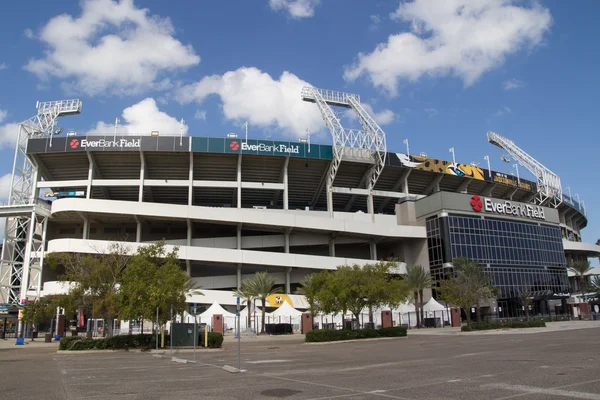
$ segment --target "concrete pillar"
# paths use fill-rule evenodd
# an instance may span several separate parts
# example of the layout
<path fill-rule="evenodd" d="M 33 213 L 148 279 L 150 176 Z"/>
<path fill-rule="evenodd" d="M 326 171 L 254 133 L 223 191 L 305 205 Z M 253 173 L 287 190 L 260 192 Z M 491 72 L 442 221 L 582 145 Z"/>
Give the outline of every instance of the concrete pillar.
<path fill-rule="evenodd" d="M 368 212 L 371 216 L 372 222 L 375 222 L 374 210 L 373 197 L 372 188 L 370 188 L 369 191 L 369 193 L 367 197 L 367 210 Z"/>
<path fill-rule="evenodd" d="M 140 159 L 141 163 L 140 174 L 140 181 L 138 197 L 138 201 L 141 202 L 143 201 L 144 184 L 146 167 L 145 160 L 143 152 L 140 151 Z"/>
<path fill-rule="evenodd" d="M 242 224 L 238 224 L 237 227 L 237 249 L 240 250 L 242 249 Z"/>
<path fill-rule="evenodd" d="M 326 186 L 327 194 L 327 207 L 330 217 L 333 217 L 333 183 L 330 177 L 328 175 L 327 180 Z"/>
<path fill-rule="evenodd" d="M 286 294 L 290 294 L 291 292 L 291 287 L 290 289 L 291 283 L 291 275 L 292 269 L 291 267 L 287 267 L 285 273 L 286 273 L 285 278 L 285 292 Z"/>
<path fill-rule="evenodd" d="M 87 240 L 85 239 L 89 239 L 89 220 L 87 217 L 83 216 L 83 222 L 84 220 L 83 229 L 82 239 Z"/>
<path fill-rule="evenodd" d="M 335 257 L 335 239 L 334 237 L 330 237 L 329 240 L 329 256 L 331 257 Z"/>
<path fill-rule="evenodd" d="M 242 264 L 237 264 L 237 274 L 236 285 L 237 289 L 239 289 L 241 288 L 242 276 Z"/>
<path fill-rule="evenodd" d="M 373 241 L 371 241 L 370 244 L 370 254 L 371 260 L 377 260 L 377 250 L 376 243 Z"/>
<path fill-rule="evenodd" d="M 141 242 L 142 236 L 142 225 L 141 221 L 138 220 L 137 222 L 136 231 L 136 241 L 137 243 Z"/>
<path fill-rule="evenodd" d="M 89 157 L 88 155 L 89 166 L 88 171 L 88 179 L 86 193 L 86 198 L 89 199 L 91 198 L 92 187 L 93 175 L 94 165 L 93 160 L 90 155 Z"/>
<path fill-rule="evenodd" d="M 290 230 L 288 229 L 286 229 L 284 233 L 284 251 L 285 253 L 289 253 L 290 251 Z"/>
<path fill-rule="evenodd" d="M 283 204 L 284 210 L 288 210 L 289 206 L 288 199 L 289 199 L 288 194 L 288 171 L 289 157 L 286 157 L 286 159 L 284 163 L 283 172 L 283 182 L 284 186 L 283 197 Z"/>
<path fill-rule="evenodd" d="M 192 220 L 188 219 L 186 220 L 187 224 L 187 229 L 186 244 L 188 248 L 192 246 L 193 229 L 193 225 Z M 188 277 L 191 277 L 191 262 L 188 258 L 188 260 L 186 260 L 186 270 Z"/>
<path fill-rule="evenodd" d="M 241 208 L 242 204 L 242 197 L 241 186 L 242 176 L 241 172 L 242 164 L 242 155 L 240 154 L 238 155 L 237 172 L 237 208 Z"/>
<path fill-rule="evenodd" d="M 189 278 L 190 277 L 191 279 L 191 262 L 190 260 L 186 260 L 186 272 Z"/>
<path fill-rule="evenodd" d="M 402 186 L 402 190 L 405 195 L 408 195 L 409 193 L 408 181 L 408 177 L 410 174 L 410 172 L 405 174 L 404 175 Z"/>
<path fill-rule="evenodd" d="M 193 157 L 194 159 L 194 153 L 190 151 L 189 158 L 189 164 L 188 185 L 188 204 L 189 206 L 193 205 L 193 182 L 194 176 L 193 172 L 194 166 Z"/>

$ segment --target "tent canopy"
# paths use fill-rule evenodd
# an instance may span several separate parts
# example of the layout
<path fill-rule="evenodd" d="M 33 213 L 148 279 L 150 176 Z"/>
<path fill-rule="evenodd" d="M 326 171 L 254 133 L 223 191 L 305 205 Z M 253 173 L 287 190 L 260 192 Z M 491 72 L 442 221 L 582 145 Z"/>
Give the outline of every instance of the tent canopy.
<path fill-rule="evenodd" d="M 423 310 L 428 312 L 431 311 L 446 311 L 446 307 L 445 307 L 438 302 L 432 297 L 423 307 Z"/>
<path fill-rule="evenodd" d="M 290 305 L 287 301 L 284 301 L 284 302 L 281 306 L 271 313 L 269 315 L 276 317 L 281 316 L 285 316 L 289 317 L 290 316 L 294 317 L 301 316 L 302 312 L 297 310 Z"/>
<path fill-rule="evenodd" d="M 208 309 L 199 315 L 200 317 L 205 318 L 210 318 L 214 315 L 216 314 L 220 314 L 224 317 L 235 317 L 235 314 L 232 313 L 226 310 L 219 304 L 215 301 Z"/>

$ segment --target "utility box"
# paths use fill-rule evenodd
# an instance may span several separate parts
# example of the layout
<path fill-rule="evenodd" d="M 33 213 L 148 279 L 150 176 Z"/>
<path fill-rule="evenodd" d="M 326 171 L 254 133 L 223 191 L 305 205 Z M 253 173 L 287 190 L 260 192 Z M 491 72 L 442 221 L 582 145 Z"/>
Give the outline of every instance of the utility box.
<path fill-rule="evenodd" d="M 215 332 L 223 334 L 224 330 L 223 315 L 219 314 L 216 314 L 212 316 L 212 331 Z"/>
<path fill-rule="evenodd" d="M 194 323 L 172 323 L 171 326 L 171 334 L 172 342 L 173 346 L 178 347 L 194 347 Z M 200 346 L 200 338 L 203 331 L 199 325 L 197 325 L 195 330 L 197 337 L 196 342 L 196 346 Z"/>
<path fill-rule="evenodd" d="M 393 325 L 392 318 L 392 314 L 390 310 L 383 310 L 381 314 L 382 324 L 382 328 L 391 328 Z"/>
<path fill-rule="evenodd" d="M 451 308 L 451 321 L 452 327 L 460 327 L 461 325 L 461 313 L 459 308 Z"/>
<path fill-rule="evenodd" d="M 311 313 L 303 313 L 302 315 L 301 330 L 302 334 L 305 334 L 313 330 L 313 317 Z"/>

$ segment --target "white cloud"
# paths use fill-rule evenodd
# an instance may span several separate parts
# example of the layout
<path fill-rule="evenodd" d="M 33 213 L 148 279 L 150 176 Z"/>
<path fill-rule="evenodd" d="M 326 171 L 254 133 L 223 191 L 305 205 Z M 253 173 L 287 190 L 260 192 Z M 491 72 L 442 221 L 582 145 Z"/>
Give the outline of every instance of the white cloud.
<path fill-rule="evenodd" d="M 34 38 L 34 34 L 32 30 L 33 29 L 27 28 L 24 31 L 24 36 L 29 39 L 33 39 Z"/>
<path fill-rule="evenodd" d="M 549 10 L 534 3 L 531 8 L 520 7 L 513 4 L 517 0 L 438 0 L 434 2 L 430 0 L 417 0 L 410 2 L 402 2 L 397 10 L 391 14 L 392 19 L 405 21 L 411 24 L 411 31 L 390 35 L 386 43 L 381 43 L 370 53 L 359 53 L 354 64 L 345 68 L 344 78 L 350 82 L 362 76 L 367 76 L 374 86 L 382 88 L 392 95 L 397 94 L 397 86 L 400 79 L 415 81 L 424 76 L 441 76 L 452 75 L 461 78 L 466 86 L 471 85 L 486 72 L 503 64 L 505 57 L 528 46 L 532 47 L 540 44 L 545 33 L 549 30 L 552 20 Z"/>
<path fill-rule="evenodd" d="M 370 29 L 373 30 L 377 29 L 378 27 L 381 23 L 381 17 L 378 15 L 370 15 L 371 25 L 370 24 Z"/>
<path fill-rule="evenodd" d="M 204 110 L 197 110 L 194 115 L 194 119 L 202 120 L 205 121 L 206 119 L 206 111 Z"/>
<path fill-rule="evenodd" d="M 265 127 L 276 127 L 281 129 L 288 135 L 304 134 L 307 128 L 314 132 L 323 128 L 324 124 L 316 105 L 302 101 L 300 96 L 302 87 L 309 84 L 290 72 L 283 72 L 279 79 L 274 79 L 268 74 L 254 67 L 243 67 L 233 71 L 229 71 L 222 75 L 208 76 L 195 83 L 180 88 L 175 96 L 182 103 L 189 103 L 195 101 L 200 104 L 204 102 L 207 97 L 214 94 L 220 97 L 223 113 L 226 119 L 239 122 L 248 121 L 250 125 Z"/>
<path fill-rule="evenodd" d="M 11 180 L 11 173 L 8 173 L 0 177 L 0 203 L 7 201 L 9 195 Z"/>
<path fill-rule="evenodd" d="M 428 115 L 429 118 L 433 117 L 439 114 L 439 111 L 437 109 L 433 108 L 425 108 L 424 110 Z"/>
<path fill-rule="evenodd" d="M 0 126 L 0 149 L 5 148 L 10 148 L 14 149 L 16 145 L 16 140 L 18 135 L 19 127 L 18 123 L 8 123 Z"/>
<path fill-rule="evenodd" d="M 1 63 L 0 66 L 0 71 L 1 71 L 8 68 L 6 64 L 7 63 Z"/>
<path fill-rule="evenodd" d="M 24 68 L 45 80 L 55 76 L 69 81 L 67 87 L 92 95 L 106 92 L 131 94 L 150 89 L 162 90 L 169 81 L 161 80 L 161 73 L 167 71 L 171 72 L 180 69 L 196 65 L 200 62 L 200 58 L 191 46 L 186 46 L 173 37 L 174 28 L 169 19 L 149 14 L 149 10 L 136 8 L 132 0 L 124 0 L 119 3 L 111 0 L 81 0 L 82 14 L 75 18 L 67 14 L 62 14 L 51 19 L 41 30 L 39 39 L 49 47 L 44 58 L 30 60 Z"/>
<path fill-rule="evenodd" d="M 504 83 L 504 90 L 508 91 L 509 90 L 516 89 L 521 87 L 525 84 L 521 81 L 514 79 L 512 79 L 505 82 Z"/>
<path fill-rule="evenodd" d="M 5 110 L 0 109 L 0 122 L 2 122 L 5 118 L 7 114 L 7 111 Z"/>
<path fill-rule="evenodd" d="M 269 4 L 272 10 L 277 11 L 284 11 L 288 13 L 290 17 L 298 19 L 301 18 L 313 17 L 315 8 L 320 4 L 320 0 L 270 0 Z"/>
<path fill-rule="evenodd" d="M 362 106 L 365 110 L 376 122 L 380 126 L 389 124 L 393 122 L 396 117 L 393 111 L 386 109 L 376 113 L 370 104 L 361 102 Z M 359 119 L 355 111 L 349 108 L 345 114 L 349 119 L 355 120 Z"/>
<path fill-rule="evenodd" d="M 500 117 L 504 115 L 507 115 L 512 113 L 512 111 L 509 107 L 505 106 L 495 112 L 494 115 L 498 117 Z"/>
<path fill-rule="evenodd" d="M 149 135 L 151 131 L 158 131 L 162 135 L 180 135 L 180 121 L 173 117 L 158 109 L 156 102 L 153 98 L 147 98 L 123 110 L 122 118 L 116 132 L 121 135 Z M 95 128 L 87 132 L 89 134 L 107 134 L 114 133 L 114 122 L 110 123 L 101 122 L 97 123 Z M 188 131 L 188 126 L 184 124 L 184 136 Z"/>

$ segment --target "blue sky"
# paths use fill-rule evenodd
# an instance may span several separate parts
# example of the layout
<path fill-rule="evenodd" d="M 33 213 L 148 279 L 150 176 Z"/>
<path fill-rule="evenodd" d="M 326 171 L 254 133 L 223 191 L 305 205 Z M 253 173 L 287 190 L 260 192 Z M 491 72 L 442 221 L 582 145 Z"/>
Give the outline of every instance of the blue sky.
<path fill-rule="evenodd" d="M 115 117 L 121 118 L 120 133 L 147 133 L 152 129 L 178 134 L 182 117 L 188 135 L 220 137 L 231 131 L 242 132 L 242 123 L 248 119 L 251 138 L 298 138 L 309 127 L 314 142 L 331 143 L 315 105 L 301 102 L 299 90 L 303 84 L 360 94 L 385 130 L 390 150 L 404 151 L 403 139 L 409 138 L 412 153 L 426 152 L 431 157 L 451 159 L 448 149 L 454 146 L 458 162 L 486 164 L 482 157 L 490 155 L 493 169 L 509 173 L 513 167 L 500 161 L 501 150 L 487 143 L 485 133 L 491 130 L 508 137 L 560 176 L 564 186 L 579 194 L 587 206 L 589 222 L 583 238 L 594 243 L 600 236 L 600 213 L 595 209 L 600 191 L 596 180 L 597 134 L 600 118 L 596 110 L 600 81 L 598 70 L 600 55 L 595 49 L 600 29 L 596 21 L 600 6 L 595 0 L 579 1 L 577 7 L 559 0 L 535 1 L 492 0 L 482 5 L 476 0 L 413 1 L 283 0 L 255 0 L 235 2 L 188 2 L 91 0 L 78 2 L 36 2 L 36 13 L 26 1 L 5 3 L 0 18 L 3 34 L 0 39 L 0 177 L 10 173 L 14 148 L 15 123 L 34 116 L 36 101 L 79 98 L 84 102 L 82 115 L 60 119 L 62 128 L 79 132 L 112 132 Z M 8 180 L 0 178 L 0 197 L 6 197 Z M 522 167 L 521 176 L 533 179 Z M 346 117 L 348 126 L 356 122 Z"/>

